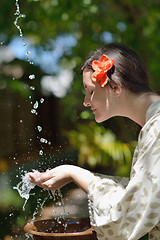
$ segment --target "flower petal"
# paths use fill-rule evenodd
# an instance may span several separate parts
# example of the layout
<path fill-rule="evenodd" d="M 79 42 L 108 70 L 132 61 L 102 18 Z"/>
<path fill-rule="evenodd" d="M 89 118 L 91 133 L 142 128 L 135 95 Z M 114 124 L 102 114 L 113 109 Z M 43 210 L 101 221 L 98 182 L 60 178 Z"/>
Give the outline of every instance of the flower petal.
<path fill-rule="evenodd" d="M 110 69 L 111 69 L 115 62 L 115 60 L 111 60 L 111 65 Z"/>
<path fill-rule="evenodd" d="M 97 82 L 97 72 L 93 72 L 91 77 L 92 81 Z"/>
<path fill-rule="evenodd" d="M 106 74 L 107 73 L 105 73 L 101 71 L 102 72 L 97 73 L 97 81 L 101 81 L 104 77 Z"/>
<path fill-rule="evenodd" d="M 99 81 L 100 82 L 100 86 L 103 87 L 108 83 L 108 79 L 107 72 L 111 69 L 114 64 L 115 60 L 111 60 L 104 54 L 103 54 L 100 59 L 100 61 L 96 60 L 95 59 L 92 63 L 92 67 L 94 71 L 95 70 L 92 75 L 91 77 L 92 81 L 97 82 Z"/>
<path fill-rule="evenodd" d="M 108 77 L 106 73 L 105 75 L 104 73 L 103 78 L 101 78 L 100 82 L 100 86 L 103 87 L 108 83 Z"/>
<path fill-rule="evenodd" d="M 96 70 L 98 68 L 100 64 L 98 60 L 95 60 L 92 62 L 92 66 L 93 70 Z"/>
<path fill-rule="evenodd" d="M 106 62 L 111 60 L 107 57 L 109 56 L 107 56 L 104 54 L 103 54 L 100 59 L 100 63 Z"/>
<path fill-rule="evenodd" d="M 94 82 L 100 81 L 99 77 L 98 76 L 101 72 L 102 71 L 98 69 L 94 72 L 93 73 L 91 77 Z"/>
<path fill-rule="evenodd" d="M 108 57 L 107 56 L 103 54 L 100 60 L 100 67 L 101 69 L 106 68 L 106 67 L 110 61 Z"/>

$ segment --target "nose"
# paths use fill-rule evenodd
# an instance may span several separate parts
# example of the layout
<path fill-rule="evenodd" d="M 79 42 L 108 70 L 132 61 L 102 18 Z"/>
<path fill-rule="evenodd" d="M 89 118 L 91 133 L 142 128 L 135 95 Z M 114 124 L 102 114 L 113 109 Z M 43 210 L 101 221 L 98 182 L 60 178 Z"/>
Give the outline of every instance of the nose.
<path fill-rule="evenodd" d="M 89 100 L 86 96 L 84 99 L 83 105 L 86 107 L 87 107 L 91 106 L 90 102 L 90 98 Z"/>

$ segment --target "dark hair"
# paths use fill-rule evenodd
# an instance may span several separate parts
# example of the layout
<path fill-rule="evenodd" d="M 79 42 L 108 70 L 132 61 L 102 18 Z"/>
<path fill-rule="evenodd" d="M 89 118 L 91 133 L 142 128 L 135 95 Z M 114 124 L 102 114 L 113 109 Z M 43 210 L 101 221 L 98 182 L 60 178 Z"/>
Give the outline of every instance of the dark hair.
<path fill-rule="evenodd" d="M 107 73 L 107 75 L 109 79 L 109 84 L 113 81 L 116 85 L 117 84 L 121 82 L 122 86 L 123 86 L 129 90 L 134 93 L 148 92 L 152 92 L 151 91 L 149 86 L 148 75 L 145 65 L 135 52 L 129 48 L 121 44 L 117 44 L 113 43 L 114 44 L 108 44 L 97 50 L 90 55 L 82 65 L 80 69 L 80 73 L 82 74 L 85 69 L 89 69 L 93 72 L 92 65 L 92 61 L 95 60 L 100 60 L 100 59 L 103 54 L 107 55 L 110 59 L 111 60 L 115 59 L 115 62 L 113 66 Z"/>

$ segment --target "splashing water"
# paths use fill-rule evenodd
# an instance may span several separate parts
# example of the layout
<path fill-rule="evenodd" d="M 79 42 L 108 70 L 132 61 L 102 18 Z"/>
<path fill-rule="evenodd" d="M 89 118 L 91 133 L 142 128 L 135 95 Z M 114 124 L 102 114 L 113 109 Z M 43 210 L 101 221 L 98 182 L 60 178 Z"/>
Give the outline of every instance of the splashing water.
<path fill-rule="evenodd" d="M 28 175 L 27 171 L 26 173 L 25 171 L 23 176 L 21 176 L 21 180 L 17 185 L 17 186 L 13 187 L 13 189 L 17 190 L 20 196 L 25 199 L 25 201 L 23 207 L 23 212 L 25 209 L 25 207 L 30 196 L 31 195 L 30 191 L 35 188 L 35 184 L 31 183 L 30 183 Z M 62 195 L 60 191 L 56 191 L 58 192 L 52 194 L 51 190 L 50 192 L 49 190 L 49 194 L 41 203 L 40 199 L 37 199 L 37 206 L 33 214 L 33 216 L 32 220 L 36 220 L 35 219 L 36 214 L 39 212 L 39 207 L 42 209 L 45 203 L 47 198 L 50 196 L 50 200 L 51 198 L 55 202 L 58 197 L 60 198 L 60 202 L 58 204 L 63 207 L 63 212 L 61 216 L 59 217 L 58 217 L 57 221 L 60 221 L 60 218 L 64 218 L 65 214 L 65 207 L 63 202 Z M 24 39 L 22 30 L 18 23 L 19 19 L 21 18 L 25 18 L 25 15 L 20 12 L 19 0 L 15 0 L 16 11 L 14 15 L 16 16 L 14 23 L 19 32 L 20 37 L 22 40 L 23 45 L 25 48 L 26 44 L 24 40 Z M 41 105 L 44 101 L 44 98 L 41 98 L 39 102 L 38 101 L 32 102 L 31 98 L 33 97 L 29 96 L 29 98 L 31 101 L 30 103 L 33 104 L 31 111 L 32 114 L 38 115 L 38 112 L 37 112 L 39 105 L 40 102 Z M 39 137 L 40 143 L 45 144 L 51 145 L 51 141 L 50 143 L 47 139 L 41 137 L 40 139 Z M 27 51 L 25 54 L 27 61 L 31 64 L 33 64 L 30 59 L 31 51 Z M 35 80 L 36 77 L 35 74 L 31 74 L 28 76 L 29 80 Z M 32 85 L 29 86 L 30 90 L 33 91 L 35 90 L 35 87 Z M 40 132 L 42 131 L 42 127 L 41 126 L 37 126 L 38 132 Z M 39 155 L 43 156 L 43 150 L 39 150 Z M 33 196 L 35 193 L 32 194 Z M 0 43 L 1 45 L 2 43 L 2 42 Z M 32 140 L 31 138 L 30 141 Z"/>
<path fill-rule="evenodd" d="M 14 22 L 14 24 L 18 30 L 19 32 L 19 34 L 22 40 L 23 44 L 23 46 L 26 46 L 26 42 L 24 40 L 23 33 L 21 28 L 19 24 L 18 26 L 18 20 L 21 18 L 25 18 L 25 14 L 21 14 L 20 10 L 19 1 L 20 0 L 15 0 L 16 12 L 15 11 L 14 15 L 17 16 Z M 30 64 L 34 64 L 33 63 L 28 56 L 32 53 L 29 51 L 27 52 L 26 53 L 27 60 Z"/>
<path fill-rule="evenodd" d="M 16 15 L 17 16 L 14 22 L 14 24 L 19 31 L 19 33 L 23 43 L 23 46 L 26 46 L 26 43 L 24 41 L 22 30 L 20 26 L 18 25 L 18 21 L 20 18 L 24 18 L 26 16 L 23 14 L 21 14 L 20 9 L 19 2 L 20 1 L 16 0 L 15 4 L 16 6 L 16 11 L 14 15 Z"/>
<path fill-rule="evenodd" d="M 17 185 L 16 187 L 13 187 L 13 189 L 16 189 L 21 197 L 25 199 L 25 202 L 23 206 L 23 211 L 25 210 L 25 206 L 30 196 L 30 192 L 35 186 L 35 184 L 31 183 L 29 180 L 29 178 L 28 173 L 24 173 L 26 174 L 21 177 L 22 179 Z"/>
<path fill-rule="evenodd" d="M 62 194 L 61 194 L 60 190 L 53 191 L 49 190 L 48 192 L 48 196 L 43 199 L 45 200 L 43 200 L 40 198 L 37 199 L 37 206 L 34 212 L 33 211 L 32 221 L 34 221 L 36 217 L 36 216 L 39 212 L 39 210 L 42 210 L 47 199 L 49 198 L 54 201 L 58 200 L 56 203 L 56 205 L 63 208 L 63 210 L 59 217 L 55 217 L 55 220 L 60 224 L 61 224 L 61 220 L 66 218 L 66 214 L 65 207 Z M 21 180 L 22 179 L 17 185 L 18 186 L 13 187 L 13 189 L 17 190 L 20 196 L 25 199 L 25 201 L 23 207 L 23 212 L 25 209 L 25 207 L 29 198 L 31 194 L 30 191 L 35 187 L 35 184 L 31 183 L 30 183 L 28 174 L 29 173 L 25 172 L 25 175 L 21 176 Z M 53 208 L 53 215 L 55 211 Z M 33 172 L 36 172 L 36 170 L 33 170 Z M 67 224 L 66 226 L 63 227 L 67 227 Z M 34 194 L 34 193 L 32 194 L 33 196 Z"/>
<path fill-rule="evenodd" d="M 37 205 L 32 217 L 32 221 L 34 221 L 36 219 L 36 215 L 39 213 L 39 209 L 42 210 L 46 201 L 48 198 L 48 196 L 45 198 L 44 199 L 41 204 L 41 199 L 39 199 L 41 198 L 37 199 Z"/>
<path fill-rule="evenodd" d="M 22 30 L 19 24 L 18 23 L 18 22 L 20 18 L 24 18 L 26 16 L 23 14 L 21 14 L 19 2 L 19 0 L 15 0 L 16 12 L 13 14 L 17 17 L 16 18 L 14 22 L 14 24 L 18 30 L 23 43 L 23 46 L 26 46 L 26 43 L 25 43 Z M 41 97 L 40 102 L 36 101 L 34 104 L 32 101 L 29 103 L 33 104 L 32 109 L 30 111 L 32 114 L 37 115 L 38 115 L 38 111 L 39 103 L 41 103 L 41 105 L 44 101 L 44 98 L 42 98 Z M 30 59 L 31 51 L 29 50 L 25 53 L 27 61 L 31 64 L 33 64 L 33 63 Z M 28 80 L 34 80 L 36 78 L 35 74 L 30 74 L 28 78 L 30 79 Z M 47 140 L 45 138 L 44 142 L 42 138 L 40 142 L 41 143 L 45 143 L 49 145 L 52 145 L 50 144 L 52 143 Z M 38 131 L 40 132 L 42 131 L 42 127 L 38 126 L 37 127 Z M 34 91 L 35 89 L 35 87 L 34 86 L 30 86 L 30 90 Z M 41 149 L 39 152 L 39 155 L 43 155 L 43 151 Z M 30 101 L 31 100 L 31 96 L 29 96 Z"/>

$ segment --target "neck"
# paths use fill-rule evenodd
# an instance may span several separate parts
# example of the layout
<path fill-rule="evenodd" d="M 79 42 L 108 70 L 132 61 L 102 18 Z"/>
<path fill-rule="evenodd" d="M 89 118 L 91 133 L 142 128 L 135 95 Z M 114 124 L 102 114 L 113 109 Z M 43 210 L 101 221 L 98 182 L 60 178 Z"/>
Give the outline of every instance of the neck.
<path fill-rule="evenodd" d="M 129 118 L 138 124 L 143 127 L 146 121 L 146 114 L 147 110 L 152 103 L 157 101 L 160 100 L 160 96 L 154 93 L 145 93 L 137 95 L 138 94 L 134 94 L 128 93 L 130 94 L 126 94 L 124 106 L 124 116 Z"/>

